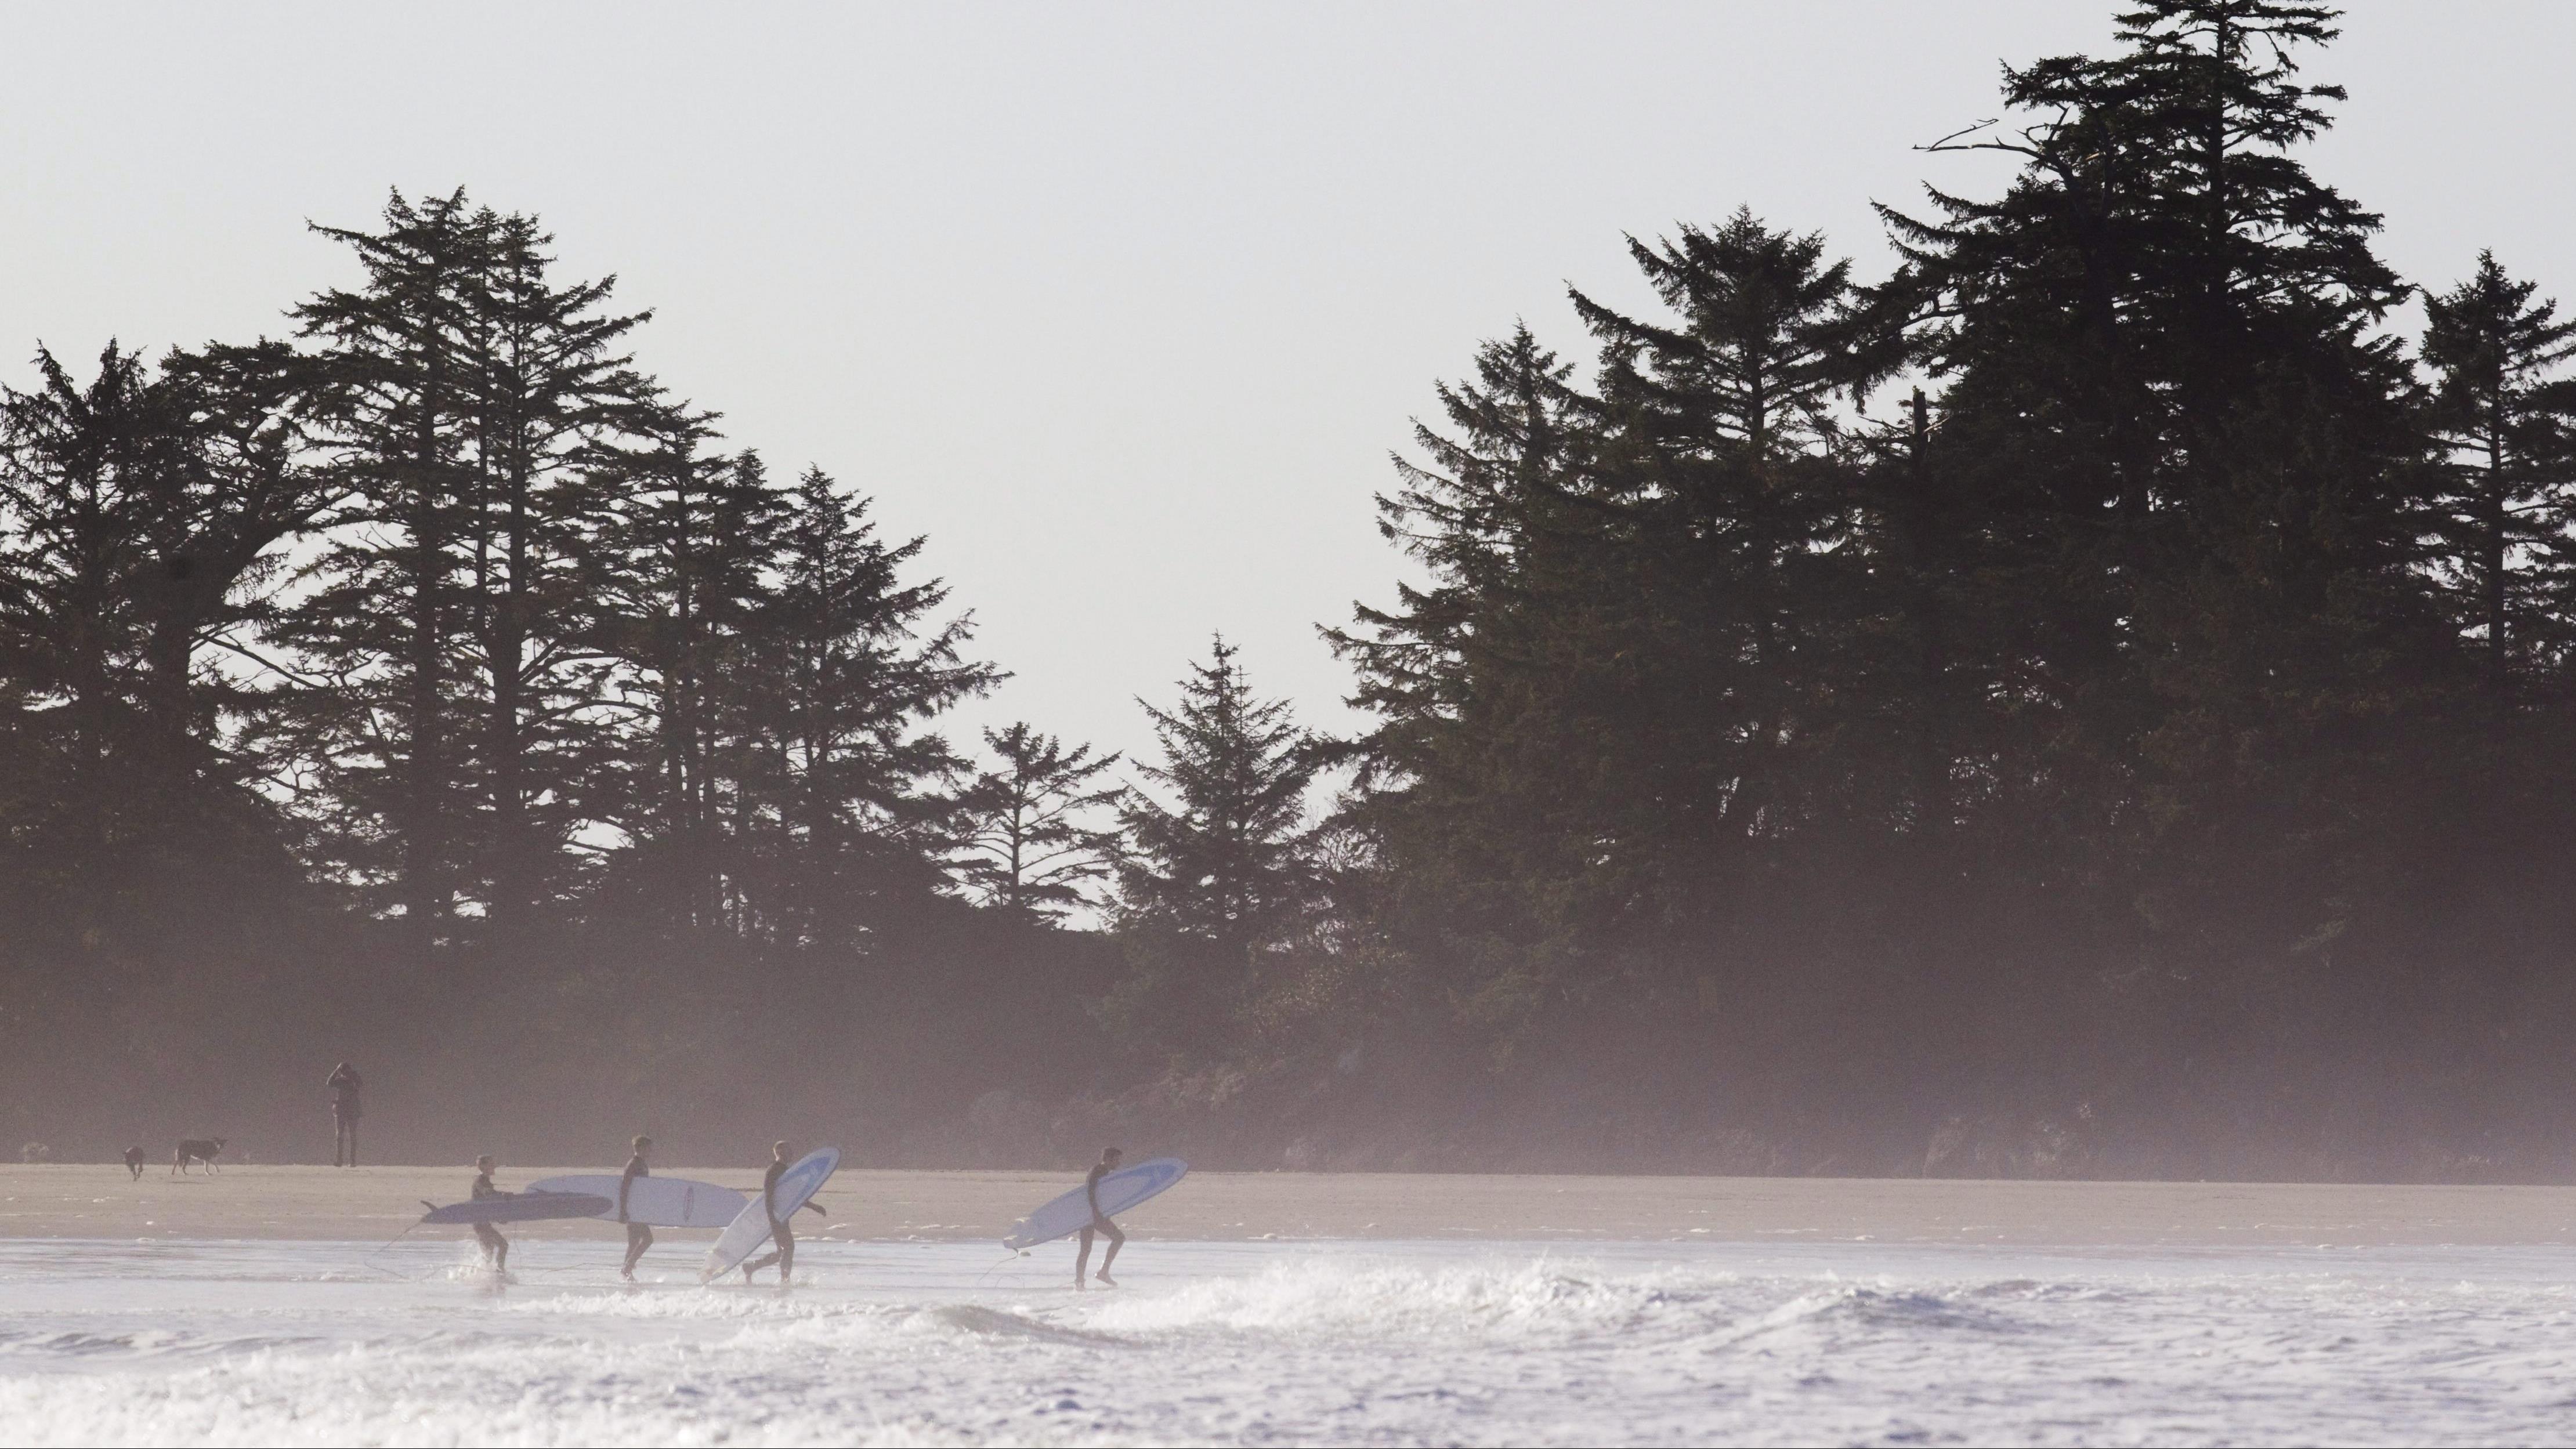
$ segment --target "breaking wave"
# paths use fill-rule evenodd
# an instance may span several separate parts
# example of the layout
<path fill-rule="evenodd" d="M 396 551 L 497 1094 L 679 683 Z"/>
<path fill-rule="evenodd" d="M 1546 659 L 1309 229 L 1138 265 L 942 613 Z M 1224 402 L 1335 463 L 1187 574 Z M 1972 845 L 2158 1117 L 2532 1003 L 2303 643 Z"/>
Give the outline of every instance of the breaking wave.
<path fill-rule="evenodd" d="M 614 1261 L 539 1267 L 500 1292 L 444 1278 L 445 1247 L 396 1258 L 397 1273 L 329 1282 L 281 1276 L 325 1249 L 219 1244 L 157 1259 L 172 1275 L 106 1271 L 97 1244 L 72 1253 L 0 1244 L 0 1439 L 11 1443 L 400 1444 L 1559 1443 L 2561 1441 L 2576 1419 L 2566 1374 L 2576 1336 L 2576 1257 L 2452 1250 L 2318 1266 L 2284 1257 L 2046 1260 L 1954 1251 L 1589 1244 L 1584 1259 L 1448 1242 L 1266 1251 L 1237 1245 L 1140 1243 L 1121 1258 L 1129 1287 L 1080 1295 L 1036 1275 L 991 1285 L 988 1250 L 832 1244 L 797 1291 L 613 1283 Z"/>

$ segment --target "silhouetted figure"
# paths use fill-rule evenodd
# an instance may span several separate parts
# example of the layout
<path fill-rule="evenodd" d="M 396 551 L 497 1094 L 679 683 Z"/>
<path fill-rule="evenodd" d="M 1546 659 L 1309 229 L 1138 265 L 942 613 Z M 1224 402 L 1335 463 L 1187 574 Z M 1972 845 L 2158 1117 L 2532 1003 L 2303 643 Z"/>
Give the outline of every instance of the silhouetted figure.
<path fill-rule="evenodd" d="M 144 1149 L 137 1145 L 124 1150 L 123 1159 L 133 1179 L 139 1181 L 143 1174 L 146 1157 Z"/>
<path fill-rule="evenodd" d="M 1118 1167 L 1123 1155 L 1120 1149 L 1111 1147 L 1104 1150 L 1100 1160 L 1087 1172 L 1086 1195 L 1092 1215 L 1092 1223 L 1080 1229 L 1075 1284 L 1078 1291 L 1085 1286 L 1086 1269 L 1096 1233 L 1107 1240 L 1108 1246 L 1096 1278 L 1099 1283 L 1112 1287 L 1118 1286 L 1109 1271 L 1125 1241 L 1124 1233 L 1101 1210 L 1097 1193 L 1101 1180 Z"/>
<path fill-rule="evenodd" d="M 770 1223 L 775 1251 L 743 1266 L 746 1283 L 752 1282 L 755 1270 L 775 1264 L 779 1267 L 781 1288 L 788 1286 L 792 1275 L 795 1241 L 790 1222 L 792 1211 L 783 1217 L 779 1212 L 776 1195 L 778 1183 L 791 1162 L 791 1145 L 782 1139 L 773 1144 L 773 1161 L 766 1170 L 762 1192 L 764 1209 Z M 823 1214 L 824 1210 L 809 1200 L 800 1207 Z"/>
<path fill-rule="evenodd" d="M 332 1106 L 335 1128 L 335 1166 L 355 1167 L 357 1163 L 357 1127 L 361 1112 L 360 1095 L 362 1080 L 347 1061 L 342 1061 L 336 1067 L 326 1082 L 333 1094 Z"/>
<path fill-rule="evenodd" d="M 633 1153 L 621 1176 L 617 1207 L 620 1221 L 626 1221 L 629 1193 L 635 1179 L 649 1176 L 648 1158 L 652 1145 L 650 1137 L 639 1135 L 632 1140 Z M 634 1268 L 654 1241 L 649 1226 L 641 1223 L 627 1222 L 628 1247 L 621 1273 L 623 1280 L 634 1281 Z"/>
<path fill-rule="evenodd" d="M 472 1225 L 485 1257 L 496 1273 L 505 1273 L 509 1242 L 491 1223 L 478 1222 Z M 489 1155 L 481 1155 L 474 1162 L 478 1172 L 470 1191 L 470 1198 L 477 1200 L 503 1196 L 494 1185 L 495 1159 Z"/>

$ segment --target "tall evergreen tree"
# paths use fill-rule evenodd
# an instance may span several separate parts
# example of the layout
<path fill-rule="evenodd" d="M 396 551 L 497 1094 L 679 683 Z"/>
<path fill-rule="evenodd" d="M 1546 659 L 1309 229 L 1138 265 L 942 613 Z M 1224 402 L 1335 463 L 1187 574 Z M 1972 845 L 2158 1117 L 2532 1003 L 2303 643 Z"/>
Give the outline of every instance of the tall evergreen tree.
<path fill-rule="evenodd" d="M 775 831 L 771 884 L 761 911 L 789 939 L 846 940 L 866 933 L 871 915 L 926 896 L 937 887 L 952 802 L 935 788 L 962 765 L 941 735 L 921 726 L 960 699 L 987 690 L 1002 676 L 990 666 L 964 657 L 972 617 L 932 622 L 948 591 L 937 579 L 906 583 L 902 576 L 925 546 L 921 537 L 891 545 L 877 537 L 867 500 L 844 491 L 829 475 L 810 467 L 790 490 L 779 527 L 774 586 L 749 625 L 748 676 L 754 682 L 747 726 L 758 742 L 754 775 L 743 786 Z"/>
<path fill-rule="evenodd" d="M 2425 646 L 2411 582 L 2411 432 L 2403 364 L 2373 329 L 2400 291 L 2369 245 L 2378 220 L 2312 176 L 2291 151 L 2321 131 L 2338 89 L 2301 84 L 2294 52 L 2333 36 L 2328 8 L 2269 0 L 2156 0 L 2120 16 L 2121 51 L 2107 60 L 2070 56 L 2007 72 L 2007 100 L 2035 119 L 2014 135 L 1963 143 L 2017 154 L 2025 169 L 2000 200 L 1978 203 L 1936 193 L 1938 223 L 1890 215 L 1924 306 L 1923 355 L 1951 384 L 1943 401 L 1946 443 L 1981 460 L 1968 484 L 2012 548 L 1997 566 L 2021 598 L 1999 616 L 2024 620 L 2015 649 L 1996 661 L 2050 765 L 2017 777 L 2021 821 L 2046 834 L 2075 823 L 2064 849 L 2039 856 L 2144 904 L 2168 943 L 2207 938 L 2183 920 L 2213 904 L 2241 926 L 2269 915 L 2281 945 L 2322 927 L 2356 891 L 2353 822 L 2368 803 L 2344 793 L 2361 757 L 2398 746 L 2372 724 L 2401 674 L 2377 681 L 2321 662 L 2375 660 L 2393 672 Z"/>
<path fill-rule="evenodd" d="M 279 730 L 332 859 L 381 907 L 400 914 L 417 945 L 444 937 L 470 881 L 477 850 L 472 722 L 488 708 L 465 661 L 474 591 L 465 543 L 474 536 L 477 322 L 493 260 L 497 219 L 472 207 L 461 191 L 416 204 L 396 192 L 387 203 L 380 231 L 316 228 L 351 249 L 365 273 L 359 288 L 325 290 L 295 311 L 323 376 L 319 431 L 355 496 L 332 520 L 331 545 L 306 568 L 307 592 L 276 632 L 299 659 L 296 679 L 279 693 Z"/>
<path fill-rule="evenodd" d="M 517 930 L 539 903 L 562 892 L 567 843 L 580 824 L 585 786 L 601 763 L 600 733 L 590 716 L 604 688 L 592 621 L 589 556 L 598 548 L 607 505 L 602 486 L 624 476 L 601 466 L 613 444 L 658 416 L 653 389 L 618 348 L 649 315 L 606 312 L 614 279 L 563 284 L 551 278 L 550 238 L 526 215 L 484 219 L 490 235 L 482 275 L 469 292 L 471 466 L 459 526 L 466 566 L 468 654 L 483 711 L 476 748 L 486 848 L 477 875 L 495 928 Z"/>
<path fill-rule="evenodd" d="M 1067 749 L 1058 738 L 1036 731 L 1023 721 L 983 731 L 985 744 L 996 759 L 962 794 L 964 855 L 957 867 L 962 884 L 983 904 L 1050 920 L 1092 903 L 1085 887 L 1109 874 L 1117 851 L 1117 832 L 1084 823 L 1088 815 L 1121 800 L 1123 789 L 1094 783 L 1121 760 L 1117 753 L 1095 757 L 1087 744 Z"/>
<path fill-rule="evenodd" d="M 311 470 L 295 420 L 301 369 L 275 344 L 174 354 L 158 369 L 110 344 L 94 381 L 82 386 L 49 354 L 38 354 L 39 391 L 0 390 L 0 671 L 17 683 L 28 754 L 12 833 L 24 832 L 84 933 L 110 926 L 127 946 L 175 918 L 160 899 L 241 859 L 236 826 L 261 814 L 225 736 L 230 687 L 200 656 L 257 611 L 241 586 L 276 563 L 272 552 L 329 501 L 330 485 Z"/>
<path fill-rule="evenodd" d="M 142 725 L 150 626 L 136 582 L 155 569 L 152 541 L 172 535 L 186 473 L 167 404 L 142 357 L 108 344 L 93 381 L 82 385 L 50 352 L 38 351 L 38 390 L 0 394 L 0 667 L 24 690 L 21 720 L 42 744 L 35 826 L 51 871 L 79 897 L 77 930 L 96 927 L 117 888 L 132 884 L 123 856 L 136 835 L 151 826 L 136 807 L 149 738 Z"/>
<path fill-rule="evenodd" d="M 245 346 L 215 345 L 171 354 L 161 365 L 169 419 L 182 441 L 184 478 L 165 528 L 150 538 L 159 563 L 138 580 L 140 600 L 151 623 L 147 647 L 163 769 L 155 785 L 167 795 L 194 793 L 218 775 L 235 784 L 244 765 L 216 713 L 237 712 L 244 702 L 235 672 L 212 675 L 198 668 L 197 657 L 211 647 L 255 659 L 242 642 L 274 613 L 263 588 L 287 565 L 286 551 L 342 496 L 347 483 L 318 459 L 310 432 L 317 377 L 305 359 L 283 342 L 265 341 Z"/>
<path fill-rule="evenodd" d="M 1422 778 L 1446 728 L 1470 728 L 1484 677 L 1508 668 L 1545 669 L 1547 662 L 1504 645 L 1497 620 L 1556 585 L 1590 583 L 1579 567 L 1551 563 L 1590 544 L 1605 515 L 1582 508 L 1578 450 L 1589 437 L 1583 402 L 1569 385 L 1572 368 L 1541 347 L 1525 325 L 1477 349 L 1475 380 L 1437 385 L 1448 432 L 1417 420 L 1412 431 L 1424 461 L 1394 457 L 1400 489 L 1377 497 L 1379 533 L 1429 571 L 1428 584 L 1399 582 L 1394 610 L 1357 606 L 1358 631 L 1328 630 L 1328 639 L 1360 672 L 1358 704 L 1381 717 L 1367 744 L 1366 764 L 1403 789 Z"/>
<path fill-rule="evenodd" d="M 1413 426 L 1418 459 L 1395 458 L 1399 489 L 1378 498 L 1379 532 L 1425 568 L 1425 583 L 1398 583 L 1395 608 L 1357 607 L 1356 628 L 1326 634 L 1359 675 L 1354 702 L 1378 718 L 1357 746 L 1359 795 L 1346 807 L 1353 823 L 1382 845 L 1389 890 L 1405 900 L 1426 962 L 1474 961 L 1452 985 L 1502 1016 L 1525 1011 L 1563 967 L 1542 944 L 1598 930 L 1640 896 L 1652 871 L 1636 856 L 1660 805 L 1636 754 L 1641 668 L 1653 655 L 1653 615 L 1635 581 L 1635 511 L 1619 507 L 1593 467 L 1599 409 L 1570 385 L 1571 370 L 1523 327 L 1478 349 L 1472 378 L 1438 385 L 1442 418 Z"/>
<path fill-rule="evenodd" d="M 1128 846 L 1119 868 L 1122 914 L 1131 924 L 1175 932 L 1205 946 L 1219 996 L 1232 997 L 1244 990 L 1261 951 L 1278 941 L 1313 895 L 1314 873 L 1308 850 L 1307 792 L 1323 765 L 1311 739 L 1295 724 L 1286 701 L 1258 699 L 1237 660 L 1238 651 L 1217 636 L 1207 663 L 1192 665 L 1174 710 L 1144 706 L 1162 749 L 1162 763 L 1139 767 L 1146 780 L 1168 792 L 1168 802 L 1147 791 L 1132 792 L 1122 816 Z"/>
<path fill-rule="evenodd" d="M 2433 502 L 2445 573 L 2458 594 L 2462 621 L 2481 636 L 2486 690 L 2499 710 L 2510 708 L 2517 676 L 2528 673 L 2540 651 L 2566 646 L 2552 623 L 2569 617 L 2564 582 L 2571 505 L 2576 505 L 2576 382 L 2563 373 L 2576 348 L 2576 318 L 2560 320 L 2553 301 L 2535 301 L 2536 283 L 2510 277 L 2490 252 L 2483 252 L 2475 275 L 2447 292 L 2428 298 L 2423 355 L 2435 375 L 2429 415 L 2447 481 Z"/>
<path fill-rule="evenodd" d="M 776 562 L 787 501 L 754 453 L 720 456 L 707 451 L 712 419 L 683 408 L 665 412 L 646 445 L 629 451 L 616 464 L 612 523 L 592 560 L 591 586 L 600 602 L 601 649 L 621 661 L 616 687 L 628 713 L 617 762 L 604 786 L 603 814 L 633 842 L 629 871 L 641 889 L 637 908 L 671 914 L 694 925 L 741 927 L 742 850 L 760 830 L 745 783 L 762 772 L 746 711 L 761 692 L 749 673 L 756 620 L 771 596 L 764 574 Z"/>
<path fill-rule="evenodd" d="M 1678 838 L 1655 848 L 1728 857 L 1746 838 L 1782 832 L 1815 803 L 1798 797 L 1799 760 L 1823 734 L 1822 706 L 1837 596 L 1849 592 L 1838 545 L 1847 534 L 1849 499 L 1832 399 L 1856 386 L 1862 372 L 1850 325 L 1848 264 L 1826 261 L 1822 238 L 1773 231 L 1742 208 L 1715 232 L 1689 227 L 1657 248 L 1631 241 L 1631 254 L 1672 315 L 1670 322 L 1629 318 L 1575 293 L 1577 309 L 1600 340 L 1603 475 L 1635 513 L 1640 563 L 1661 595 L 1667 671 L 1657 681 L 1655 737 L 1638 746 L 1659 760 Z M 1685 879 L 1708 866 L 1684 865 Z"/>

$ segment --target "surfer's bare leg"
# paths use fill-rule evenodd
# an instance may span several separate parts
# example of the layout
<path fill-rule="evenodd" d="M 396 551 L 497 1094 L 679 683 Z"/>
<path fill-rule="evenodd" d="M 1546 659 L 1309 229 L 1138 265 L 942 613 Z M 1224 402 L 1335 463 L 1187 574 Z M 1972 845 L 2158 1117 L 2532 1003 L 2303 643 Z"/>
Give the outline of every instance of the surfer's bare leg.
<path fill-rule="evenodd" d="M 640 1223 L 628 1223 L 628 1248 L 620 1276 L 631 1282 L 634 1278 L 634 1270 L 640 1259 L 653 1243 L 653 1237 L 648 1226 Z"/>
<path fill-rule="evenodd" d="M 1093 1247 L 1095 1232 L 1093 1227 L 1086 1226 L 1079 1230 L 1078 1239 L 1079 1244 L 1075 1274 L 1075 1286 L 1078 1291 L 1085 1287 L 1088 1261 Z"/>
<path fill-rule="evenodd" d="M 476 1236 L 481 1245 L 484 1256 L 497 1273 L 506 1271 L 506 1260 L 510 1245 L 506 1237 L 490 1224 L 478 1223 L 473 1225 Z"/>
<path fill-rule="evenodd" d="M 757 1270 L 775 1265 L 779 1268 L 779 1281 L 782 1288 L 788 1286 L 792 1277 L 793 1255 L 792 1239 L 787 1245 L 744 1265 L 743 1271 L 746 1283 L 753 1281 L 753 1275 Z"/>
<path fill-rule="evenodd" d="M 786 1287 L 791 1279 L 796 1240 L 791 1229 L 784 1220 L 773 1222 L 773 1234 L 774 1250 L 758 1259 L 744 1265 L 743 1272 L 747 1284 L 753 1280 L 753 1274 L 759 1269 L 775 1265 L 779 1268 L 780 1286 Z"/>
<path fill-rule="evenodd" d="M 1098 1231 L 1107 1241 L 1108 1245 L 1099 1270 L 1095 1276 L 1098 1283 L 1113 1287 L 1118 1286 L 1109 1271 L 1126 1239 L 1122 1231 L 1112 1222 L 1104 1219 L 1098 1225 Z"/>

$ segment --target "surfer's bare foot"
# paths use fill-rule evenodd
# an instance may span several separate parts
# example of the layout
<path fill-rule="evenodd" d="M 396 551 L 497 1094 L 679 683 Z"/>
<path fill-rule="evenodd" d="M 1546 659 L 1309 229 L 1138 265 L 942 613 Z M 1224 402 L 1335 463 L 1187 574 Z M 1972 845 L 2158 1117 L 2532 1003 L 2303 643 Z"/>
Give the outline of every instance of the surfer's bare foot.
<path fill-rule="evenodd" d="M 1096 1281 L 1101 1285 L 1114 1288 L 1120 1285 L 1105 1271 L 1104 1271 L 1094 1276 Z"/>

